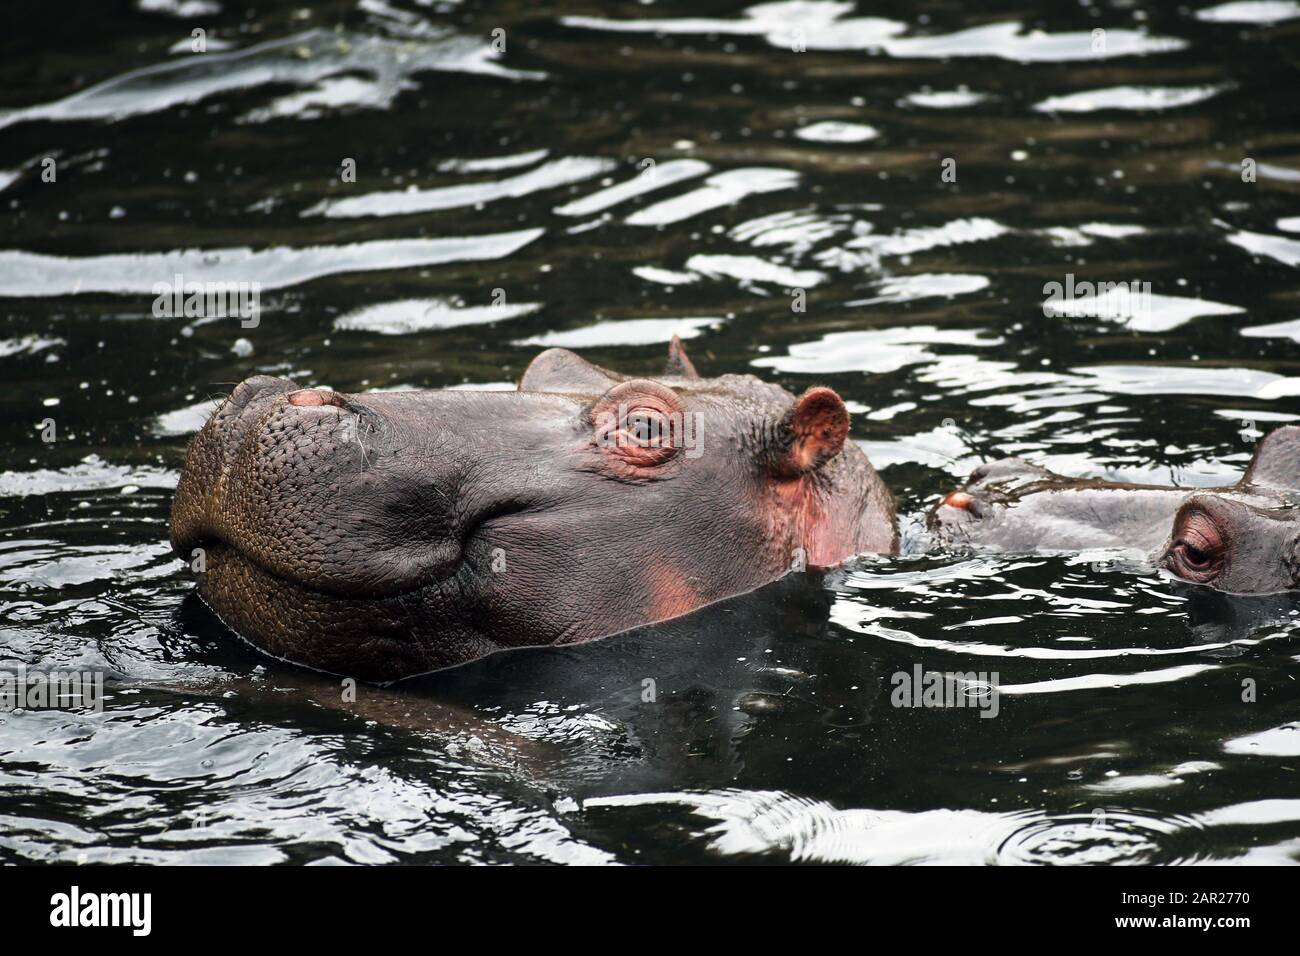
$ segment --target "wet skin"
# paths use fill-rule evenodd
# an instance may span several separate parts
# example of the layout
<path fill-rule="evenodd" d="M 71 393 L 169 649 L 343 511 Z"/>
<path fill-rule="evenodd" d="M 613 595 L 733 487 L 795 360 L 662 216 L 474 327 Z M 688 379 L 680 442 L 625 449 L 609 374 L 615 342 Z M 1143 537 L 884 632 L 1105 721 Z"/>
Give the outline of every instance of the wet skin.
<path fill-rule="evenodd" d="M 857 553 L 893 553 L 898 542 L 893 499 L 862 451 L 848 438 L 848 412 L 832 390 L 814 387 L 798 397 L 747 374 L 701 378 L 675 339 L 662 378 L 638 380 L 599 368 L 566 350 L 550 349 L 533 360 L 515 392 L 420 391 L 343 395 L 262 375 L 237 386 L 190 445 L 172 510 L 171 539 L 175 553 L 197 570 L 201 597 L 232 629 L 272 655 L 320 669 L 376 681 L 453 666 L 506 648 L 579 642 L 667 619 L 774 581 L 795 567 L 830 567 Z"/>
<path fill-rule="evenodd" d="M 977 467 L 963 488 L 944 497 L 928 515 L 928 525 L 944 545 L 970 545 L 1002 551 L 1077 550 L 1091 548 L 1124 548 L 1141 550 L 1178 577 L 1230 593 L 1261 594 L 1300 588 L 1300 426 L 1287 426 L 1276 430 L 1261 441 L 1243 478 L 1236 484 L 1226 488 L 1188 489 L 1067 478 L 1014 458 Z"/>

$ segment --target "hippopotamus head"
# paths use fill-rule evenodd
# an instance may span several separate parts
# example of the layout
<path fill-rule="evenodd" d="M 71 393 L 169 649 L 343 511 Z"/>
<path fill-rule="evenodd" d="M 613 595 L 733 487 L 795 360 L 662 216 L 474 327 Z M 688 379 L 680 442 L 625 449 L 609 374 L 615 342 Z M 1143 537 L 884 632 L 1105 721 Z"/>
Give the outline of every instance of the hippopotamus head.
<path fill-rule="evenodd" d="M 1004 551 L 1067 550 L 1114 547 L 1146 551 L 1154 561 L 1182 579 L 1233 593 L 1270 593 L 1300 588 L 1300 426 L 1281 427 L 1261 441 L 1243 478 L 1234 485 L 1220 488 L 1192 489 L 1067 478 L 1014 458 L 979 466 L 963 488 L 944 497 L 927 516 L 930 529 L 946 544 L 969 544 Z"/>
<path fill-rule="evenodd" d="M 849 440 L 845 403 L 829 388 L 811 388 L 798 397 L 749 375 L 701 378 L 675 339 L 664 375 L 653 380 L 606 371 L 561 348 L 535 357 L 515 391 L 422 390 L 344 394 L 260 375 L 240 383 L 190 444 L 172 510 L 171 545 L 198 572 L 200 596 L 236 631 L 273 655 L 335 673 L 384 680 L 455 665 L 504 648 L 583 641 L 672 617 L 773 581 L 792 568 L 833 565 L 856 553 L 894 551 L 897 536 L 892 498 L 860 448 Z"/>

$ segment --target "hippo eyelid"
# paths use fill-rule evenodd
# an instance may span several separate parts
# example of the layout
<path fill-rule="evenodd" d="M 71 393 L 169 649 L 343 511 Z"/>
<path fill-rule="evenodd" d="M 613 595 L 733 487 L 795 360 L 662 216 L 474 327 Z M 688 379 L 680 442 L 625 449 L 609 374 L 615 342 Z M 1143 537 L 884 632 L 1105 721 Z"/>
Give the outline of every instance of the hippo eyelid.
<path fill-rule="evenodd" d="M 1195 583 L 1208 584 L 1222 575 L 1228 563 L 1225 534 L 1219 522 L 1210 509 L 1194 501 L 1185 506 L 1176 518 L 1172 537 L 1164 561 L 1166 567 L 1181 578 Z"/>

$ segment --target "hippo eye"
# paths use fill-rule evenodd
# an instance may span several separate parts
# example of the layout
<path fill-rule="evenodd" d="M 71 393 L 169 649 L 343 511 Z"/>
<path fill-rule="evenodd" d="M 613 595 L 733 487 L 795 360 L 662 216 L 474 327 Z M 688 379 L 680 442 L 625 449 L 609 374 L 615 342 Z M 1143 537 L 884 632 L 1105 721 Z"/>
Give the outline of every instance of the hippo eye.
<path fill-rule="evenodd" d="M 623 434 L 629 442 L 641 448 L 671 448 L 673 439 L 671 421 L 666 415 L 655 409 L 640 408 L 630 412 L 627 416 Z"/>
<path fill-rule="evenodd" d="M 608 453 L 607 461 L 619 468 L 630 469 L 634 476 L 646 477 L 649 471 L 673 458 L 682 442 L 683 417 L 681 404 L 675 393 L 658 383 L 634 381 L 621 384 L 605 395 L 592 410 L 595 444 Z"/>
<path fill-rule="evenodd" d="M 1208 583 L 1220 574 L 1224 563 L 1224 540 L 1215 522 L 1203 512 L 1194 511 L 1187 514 L 1179 523 L 1174 541 L 1167 554 L 1166 563 L 1168 568 L 1180 577 L 1199 583 Z"/>
<path fill-rule="evenodd" d="M 642 467 L 650 467 L 665 462 L 674 455 L 676 435 L 671 417 L 659 409 L 647 407 L 638 407 L 628 411 L 620 417 L 615 417 L 601 435 L 602 443 L 631 464 Z"/>

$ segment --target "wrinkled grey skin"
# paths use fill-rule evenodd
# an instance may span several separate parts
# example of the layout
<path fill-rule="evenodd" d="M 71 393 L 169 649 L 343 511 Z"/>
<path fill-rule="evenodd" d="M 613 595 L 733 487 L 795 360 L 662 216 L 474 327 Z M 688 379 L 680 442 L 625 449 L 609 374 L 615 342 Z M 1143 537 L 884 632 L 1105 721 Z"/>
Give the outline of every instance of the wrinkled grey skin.
<path fill-rule="evenodd" d="M 191 443 L 173 504 L 171 538 L 176 555 L 193 567 L 200 556 L 199 594 L 233 630 L 272 655 L 319 669 L 370 680 L 388 680 L 451 666 L 511 647 L 580 642 L 672 617 L 772 582 L 797 566 L 833 565 L 858 552 L 892 552 L 898 543 L 892 497 L 856 443 L 846 441 L 848 414 L 830 389 L 810 389 L 801 399 L 747 374 L 702 378 L 675 341 L 664 376 L 635 381 L 555 348 L 536 357 L 515 392 L 419 391 L 341 395 L 262 375 L 240 383 Z M 631 391 L 631 403 L 665 400 L 700 418 L 700 454 L 681 451 L 654 466 L 628 466 L 629 448 L 597 443 L 596 411 Z"/>
<path fill-rule="evenodd" d="M 1300 589 L 1300 427 L 1286 425 L 1261 440 L 1246 474 L 1235 486 L 1209 489 L 1189 489 L 1067 478 L 1014 458 L 979 466 L 962 489 L 943 498 L 928 515 L 928 525 L 942 544 L 1015 552 L 1121 548 L 1141 550 L 1178 577 L 1230 593 L 1257 594 Z"/>

